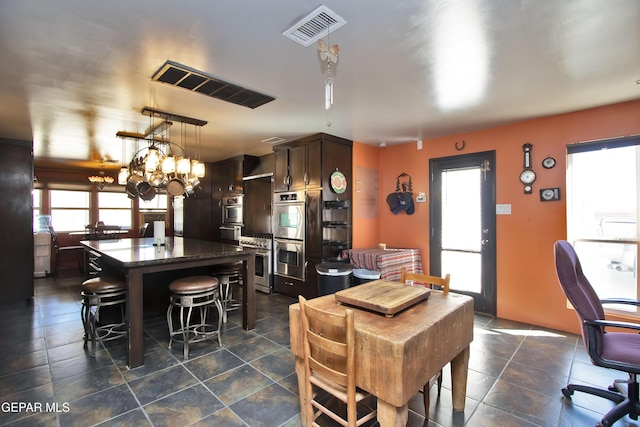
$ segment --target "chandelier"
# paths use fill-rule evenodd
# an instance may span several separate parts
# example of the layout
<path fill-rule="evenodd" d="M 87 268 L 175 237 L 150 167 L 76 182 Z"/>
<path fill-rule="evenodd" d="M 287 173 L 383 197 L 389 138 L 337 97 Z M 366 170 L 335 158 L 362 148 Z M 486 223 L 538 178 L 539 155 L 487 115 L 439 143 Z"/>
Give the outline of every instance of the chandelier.
<path fill-rule="evenodd" d="M 88 180 L 93 184 L 100 190 L 103 190 L 106 184 L 111 184 L 114 182 L 114 178 L 105 174 L 104 171 L 100 171 L 98 175 L 96 175 L 88 176 Z"/>
<path fill-rule="evenodd" d="M 199 179 L 205 177 L 205 166 L 199 159 L 192 159 L 187 155 L 186 144 L 186 125 L 193 125 L 195 130 L 195 144 L 199 158 L 201 138 L 200 130 L 207 122 L 146 107 L 141 112 L 150 116 L 151 125 L 144 135 L 119 131 L 116 135 L 123 138 L 132 138 L 147 145 L 137 149 L 127 167 L 123 165 L 118 176 L 118 184 L 125 185 L 126 194 L 132 199 L 139 197 L 146 202 L 152 200 L 160 189 L 165 189 L 168 194 L 174 196 L 193 196 L 200 183 Z M 181 126 L 180 133 L 180 144 L 171 141 L 169 131 L 174 121 L 179 122 Z M 157 125 L 153 123 L 155 117 L 163 118 L 162 122 Z"/>

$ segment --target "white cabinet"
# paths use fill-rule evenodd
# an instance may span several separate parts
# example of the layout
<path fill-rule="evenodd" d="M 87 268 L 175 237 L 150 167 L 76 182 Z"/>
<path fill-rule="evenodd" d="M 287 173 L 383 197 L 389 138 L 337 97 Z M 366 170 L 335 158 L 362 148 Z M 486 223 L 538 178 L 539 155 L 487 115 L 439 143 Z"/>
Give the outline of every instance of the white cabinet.
<path fill-rule="evenodd" d="M 36 232 L 34 235 L 34 277 L 45 277 L 50 271 L 51 249 L 51 235 L 47 232 Z"/>

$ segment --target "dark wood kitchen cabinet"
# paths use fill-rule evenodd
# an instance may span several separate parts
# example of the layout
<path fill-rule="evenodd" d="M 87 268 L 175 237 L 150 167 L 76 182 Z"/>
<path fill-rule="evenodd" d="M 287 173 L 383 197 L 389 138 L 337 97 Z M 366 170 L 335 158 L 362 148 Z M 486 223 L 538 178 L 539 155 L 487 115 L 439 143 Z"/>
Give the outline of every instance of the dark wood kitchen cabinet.
<path fill-rule="evenodd" d="M 259 158 L 254 156 L 242 155 L 225 160 L 213 163 L 212 168 L 212 195 L 213 197 L 231 194 L 243 194 L 243 178 L 248 175 L 259 162 Z"/>
<path fill-rule="evenodd" d="M 213 231 L 211 222 L 212 210 L 211 198 L 213 174 L 213 165 L 209 163 L 205 163 L 205 177 L 200 178 L 200 185 L 195 192 L 195 196 L 185 198 L 183 202 L 183 237 L 188 238 L 202 240 L 213 240 Z"/>
<path fill-rule="evenodd" d="M 308 188 L 313 188 L 320 187 L 321 183 L 321 161 L 320 163 L 322 145 L 320 141 L 312 141 L 297 147 L 294 147 L 289 150 L 289 163 L 290 185 L 290 190 L 300 190 Z"/>
<path fill-rule="evenodd" d="M 243 194 L 244 188 L 244 182 L 243 178 L 252 172 L 260 162 L 260 158 L 254 156 L 243 155 L 213 163 L 206 163 L 206 172 L 205 177 L 201 179 L 201 185 L 197 189 L 194 197 L 184 198 L 184 237 L 202 240 L 215 241 L 222 241 L 219 228 L 222 224 L 222 196 L 234 194 L 234 195 Z"/>
<path fill-rule="evenodd" d="M 5 139 L 0 139 L 0 178 L 5 186 L 10 189 L 0 200 L 0 239 L 3 243 L 0 253 L 0 274 L 2 278 L 0 286 L 0 301 L 23 299 L 30 300 L 34 294 L 34 253 L 32 191 L 34 178 L 33 167 L 33 154 L 31 142 Z"/>
<path fill-rule="evenodd" d="M 298 190 L 302 190 L 310 188 L 316 188 L 321 186 L 321 165 L 322 139 L 314 139 L 310 140 L 306 139 L 295 141 L 291 146 L 283 147 L 279 149 L 274 148 L 276 154 L 275 173 L 274 177 L 276 185 L 276 191 Z"/>
<path fill-rule="evenodd" d="M 305 199 L 305 215 L 306 219 L 305 228 L 305 242 L 306 258 L 322 258 L 322 200 L 322 194 L 320 189 L 306 191 Z"/>
<path fill-rule="evenodd" d="M 278 192 L 292 190 L 304 190 L 323 187 L 323 189 L 330 190 L 330 174 L 337 169 L 351 176 L 352 141 L 326 134 L 321 133 L 300 139 L 279 144 L 273 147 L 275 153 L 274 190 Z"/>
<path fill-rule="evenodd" d="M 289 190 L 289 149 L 281 149 L 274 152 L 274 192 L 281 192 Z"/>
<path fill-rule="evenodd" d="M 303 295 L 306 299 L 318 296 L 318 275 L 315 266 L 321 262 L 341 260 L 341 250 L 351 248 L 351 196 L 353 191 L 352 156 L 352 141 L 322 133 L 293 141 L 282 143 L 274 147 L 275 161 L 274 186 L 276 193 L 291 190 L 305 190 L 305 262 L 306 280 L 302 281 L 276 275 L 275 291 L 292 296 Z M 344 191 L 334 189 L 331 185 L 332 174 L 337 171 L 344 175 L 347 187 Z"/>

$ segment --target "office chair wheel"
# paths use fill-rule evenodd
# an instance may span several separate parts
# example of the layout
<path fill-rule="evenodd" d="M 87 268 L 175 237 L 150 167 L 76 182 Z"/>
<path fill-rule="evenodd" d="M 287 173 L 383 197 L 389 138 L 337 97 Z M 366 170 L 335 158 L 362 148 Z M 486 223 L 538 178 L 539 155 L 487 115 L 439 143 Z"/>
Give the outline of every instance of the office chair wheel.
<path fill-rule="evenodd" d="M 563 394 L 567 399 L 571 399 L 571 395 L 572 396 L 574 391 L 568 388 L 563 388 L 562 391 Z"/>

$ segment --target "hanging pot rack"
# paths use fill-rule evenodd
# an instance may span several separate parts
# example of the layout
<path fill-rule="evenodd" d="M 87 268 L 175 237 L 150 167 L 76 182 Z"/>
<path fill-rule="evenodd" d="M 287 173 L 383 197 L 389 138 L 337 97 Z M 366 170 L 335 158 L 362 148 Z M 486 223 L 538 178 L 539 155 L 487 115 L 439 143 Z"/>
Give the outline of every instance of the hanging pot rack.
<path fill-rule="evenodd" d="M 163 188 L 170 194 L 174 196 L 181 195 L 190 196 L 195 194 L 195 189 L 199 184 L 199 178 L 204 177 L 205 171 L 204 165 L 197 159 L 192 160 L 187 157 L 186 146 L 186 139 L 183 146 L 165 139 L 156 138 L 157 135 L 172 125 L 174 121 L 199 127 L 204 126 L 208 122 L 201 120 L 179 115 L 147 107 L 143 107 L 142 114 L 150 117 L 152 124 L 145 134 L 122 131 L 117 131 L 116 136 L 125 139 L 132 139 L 140 141 L 145 141 L 148 145 L 136 151 L 128 165 L 124 167 L 124 157 L 119 179 L 120 184 L 126 185 L 126 193 L 131 199 L 139 197 L 147 201 L 155 197 L 156 189 Z M 165 120 L 158 125 L 152 125 L 155 118 Z M 198 150 L 200 142 L 200 132 L 195 136 Z M 175 156 L 173 151 L 177 148 L 181 151 L 181 155 Z M 170 162 L 171 167 L 167 168 L 166 162 Z M 146 151 L 146 155 L 140 155 Z"/>

